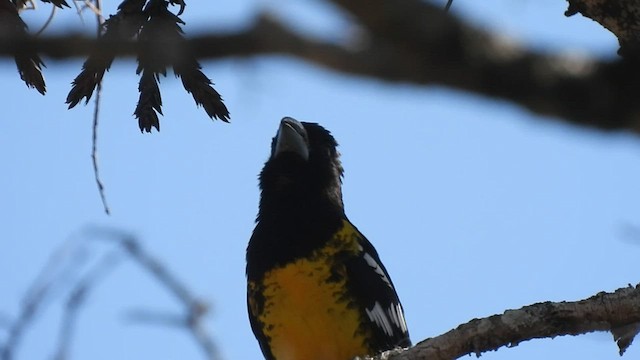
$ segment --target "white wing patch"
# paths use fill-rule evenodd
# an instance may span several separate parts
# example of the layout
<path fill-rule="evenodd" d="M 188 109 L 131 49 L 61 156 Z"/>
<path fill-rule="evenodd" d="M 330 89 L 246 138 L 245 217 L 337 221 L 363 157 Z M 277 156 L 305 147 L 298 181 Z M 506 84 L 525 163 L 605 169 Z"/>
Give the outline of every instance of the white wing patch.
<path fill-rule="evenodd" d="M 408 332 L 405 319 L 404 320 L 403 310 L 400 304 L 398 303 L 396 304 L 391 304 L 388 310 L 388 311 L 391 316 L 391 320 L 394 324 L 398 328 L 404 333 Z"/>
<path fill-rule="evenodd" d="M 379 264 L 376 261 L 369 253 L 364 253 L 363 257 L 367 264 L 373 268 L 374 270 L 382 279 L 389 287 L 392 287 L 391 283 Z"/>
<path fill-rule="evenodd" d="M 393 336 L 393 330 L 391 324 L 387 315 L 385 311 L 382 307 L 379 302 L 376 302 L 374 306 L 370 309 L 366 309 L 366 313 L 371 321 L 376 323 L 388 336 Z"/>
<path fill-rule="evenodd" d="M 399 303 L 391 304 L 388 309 L 383 309 L 379 302 L 376 302 L 374 306 L 370 309 L 366 309 L 366 313 L 371 321 L 377 324 L 385 333 L 387 335 L 391 337 L 394 333 L 394 327 L 400 330 L 403 334 L 408 332 L 401 305 Z"/>

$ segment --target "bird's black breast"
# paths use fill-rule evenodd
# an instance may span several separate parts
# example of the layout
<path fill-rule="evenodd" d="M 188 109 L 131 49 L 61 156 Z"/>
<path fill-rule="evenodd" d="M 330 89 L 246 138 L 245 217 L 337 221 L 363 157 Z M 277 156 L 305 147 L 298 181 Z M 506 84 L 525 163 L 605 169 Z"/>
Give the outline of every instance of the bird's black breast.
<path fill-rule="evenodd" d="M 257 223 L 247 248 L 247 280 L 254 280 L 258 279 L 272 268 L 287 264 L 297 259 L 309 257 L 314 251 L 324 246 L 341 227 L 341 219 L 337 216 L 310 215 L 305 218 L 293 218 L 289 221 L 271 221 L 265 219 Z"/>

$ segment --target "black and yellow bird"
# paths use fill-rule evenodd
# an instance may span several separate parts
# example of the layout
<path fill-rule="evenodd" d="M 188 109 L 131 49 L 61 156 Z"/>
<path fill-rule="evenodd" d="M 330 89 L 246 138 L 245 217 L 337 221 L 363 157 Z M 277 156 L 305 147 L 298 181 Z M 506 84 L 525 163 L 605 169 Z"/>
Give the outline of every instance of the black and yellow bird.
<path fill-rule="evenodd" d="M 251 326 L 266 360 L 350 360 L 354 357 L 377 353 L 397 347 L 407 347 L 411 344 L 402 308 L 392 282 L 374 247 L 345 216 L 341 189 L 343 169 L 336 149 L 337 143 L 331 134 L 318 124 L 297 121 L 291 118 L 284 118 L 272 142 L 271 154 L 260 175 L 261 197 L 257 223 L 247 249 L 248 307 Z"/>

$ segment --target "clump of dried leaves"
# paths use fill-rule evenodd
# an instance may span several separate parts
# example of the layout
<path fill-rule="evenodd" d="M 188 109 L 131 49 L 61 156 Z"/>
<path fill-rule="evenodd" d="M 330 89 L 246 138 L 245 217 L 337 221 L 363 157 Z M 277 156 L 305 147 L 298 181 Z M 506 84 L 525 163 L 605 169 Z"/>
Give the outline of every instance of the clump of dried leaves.
<path fill-rule="evenodd" d="M 185 90 L 191 94 L 196 104 L 203 107 L 208 116 L 228 122 L 230 113 L 223 102 L 221 95 L 213 88 L 211 80 L 203 73 L 201 66 L 186 43 L 182 27 L 185 23 L 179 18 L 186 6 L 184 0 L 125 0 L 119 5 L 117 13 L 111 16 L 104 22 L 97 46 L 83 64 L 82 70 L 72 83 L 72 87 L 65 101 L 71 109 L 84 99 L 87 104 L 115 58 L 115 44 L 129 41 L 136 45 L 138 66 L 136 72 L 140 77 L 138 88 L 140 95 L 134 113 L 141 131 L 151 132 L 152 128 L 160 129 L 158 114 L 162 115 L 162 100 L 159 85 L 160 77 L 165 77 L 168 67 L 172 69 L 176 77 L 180 77 Z M 41 69 L 44 64 L 35 51 L 21 51 L 14 56 L 21 77 L 29 87 L 36 88 L 40 93 L 45 94 L 45 84 Z M 28 37 L 27 28 L 18 13 L 18 9 L 24 4 L 18 0 L 0 0 L 0 28 L 2 36 L 17 37 Z M 42 0 L 51 3 L 60 8 L 70 6 L 63 0 Z M 178 6 L 178 11 L 175 15 L 169 8 Z"/>

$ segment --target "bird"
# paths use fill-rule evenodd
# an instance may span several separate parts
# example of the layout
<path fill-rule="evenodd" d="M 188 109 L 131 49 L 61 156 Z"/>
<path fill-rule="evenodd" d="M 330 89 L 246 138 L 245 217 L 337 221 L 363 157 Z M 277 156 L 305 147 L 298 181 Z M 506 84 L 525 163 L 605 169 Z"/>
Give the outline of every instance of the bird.
<path fill-rule="evenodd" d="M 390 277 L 373 245 L 346 217 L 342 197 L 342 183 L 343 171 L 336 141 L 329 131 L 317 123 L 301 122 L 289 117 L 281 119 L 278 131 L 271 144 L 271 153 L 259 176 L 260 200 L 256 224 L 248 244 L 246 253 L 247 303 L 250 325 L 266 360 L 350 360 L 357 356 L 374 355 L 383 351 L 412 346 L 402 306 Z"/>

